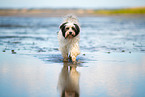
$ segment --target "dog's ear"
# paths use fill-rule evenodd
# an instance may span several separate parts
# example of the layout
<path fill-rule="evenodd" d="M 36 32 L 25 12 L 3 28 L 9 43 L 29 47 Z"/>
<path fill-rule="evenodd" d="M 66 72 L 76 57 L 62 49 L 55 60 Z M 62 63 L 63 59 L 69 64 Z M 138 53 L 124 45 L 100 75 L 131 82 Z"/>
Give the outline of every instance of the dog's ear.
<path fill-rule="evenodd" d="M 64 23 L 60 26 L 61 32 L 62 30 L 62 34 L 65 38 L 65 24 L 67 24 L 67 22 Z"/>
<path fill-rule="evenodd" d="M 75 33 L 76 31 L 76 36 L 79 34 L 80 30 L 79 26 L 76 24 L 74 24 L 76 29 Z"/>
<path fill-rule="evenodd" d="M 60 25 L 60 29 L 62 29 L 65 25 L 66 24 L 68 23 L 66 22 Z"/>

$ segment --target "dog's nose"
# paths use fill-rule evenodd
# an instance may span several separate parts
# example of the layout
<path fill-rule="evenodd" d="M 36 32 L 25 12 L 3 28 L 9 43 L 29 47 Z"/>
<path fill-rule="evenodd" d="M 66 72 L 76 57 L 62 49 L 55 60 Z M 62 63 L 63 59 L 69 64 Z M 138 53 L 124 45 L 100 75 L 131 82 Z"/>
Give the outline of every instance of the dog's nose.
<path fill-rule="evenodd" d="M 69 34 L 72 34 L 72 32 L 69 32 Z"/>

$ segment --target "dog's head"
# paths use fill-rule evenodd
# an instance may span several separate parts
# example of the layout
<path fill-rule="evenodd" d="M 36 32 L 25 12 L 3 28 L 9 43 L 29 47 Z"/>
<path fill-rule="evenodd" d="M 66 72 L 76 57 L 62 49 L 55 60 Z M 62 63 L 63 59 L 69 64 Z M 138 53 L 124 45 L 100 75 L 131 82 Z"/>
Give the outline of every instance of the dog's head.
<path fill-rule="evenodd" d="M 78 35 L 80 31 L 80 29 L 78 25 L 73 23 L 66 22 L 62 24 L 61 24 L 60 28 L 62 32 L 62 36 L 63 35 L 65 39 L 68 38 L 72 38 Z"/>

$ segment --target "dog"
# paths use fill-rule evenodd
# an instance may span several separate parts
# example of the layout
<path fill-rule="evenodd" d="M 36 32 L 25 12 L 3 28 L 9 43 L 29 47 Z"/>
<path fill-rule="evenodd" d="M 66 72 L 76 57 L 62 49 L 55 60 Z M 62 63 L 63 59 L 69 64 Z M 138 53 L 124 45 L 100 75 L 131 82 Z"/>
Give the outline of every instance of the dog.
<path fill-rule="evenodd" d="M 58 33 L 59 49 L 60 50 L 63 57 L 63 61 L 68 61 L 69 58 L 73 61 L 71 62 L 76 62 L 76 58 L 80 53 L 79 43 L 80 37 L 80 28 L 77 17 L 73 15 L 68 15 L 64 18 L 64 22 L 60 25 L 59 29 L 60 27 L 60 31 Z M 68 56 L 69 54 L 69 57 Z"/>

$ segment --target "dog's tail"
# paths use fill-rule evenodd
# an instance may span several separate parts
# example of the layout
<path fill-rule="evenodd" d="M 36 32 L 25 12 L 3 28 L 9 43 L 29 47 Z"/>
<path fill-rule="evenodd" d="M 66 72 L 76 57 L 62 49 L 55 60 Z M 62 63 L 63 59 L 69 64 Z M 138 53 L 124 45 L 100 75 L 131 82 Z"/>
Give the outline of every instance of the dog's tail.
<path fill-rule="evenodd" d="M 68 14 L 70 15 L 66 15 L 64 18 L 65 23 L 66 22 L 70 22 L 78 24 L 78 20 L 76 16 L 72 14 Z"/>

